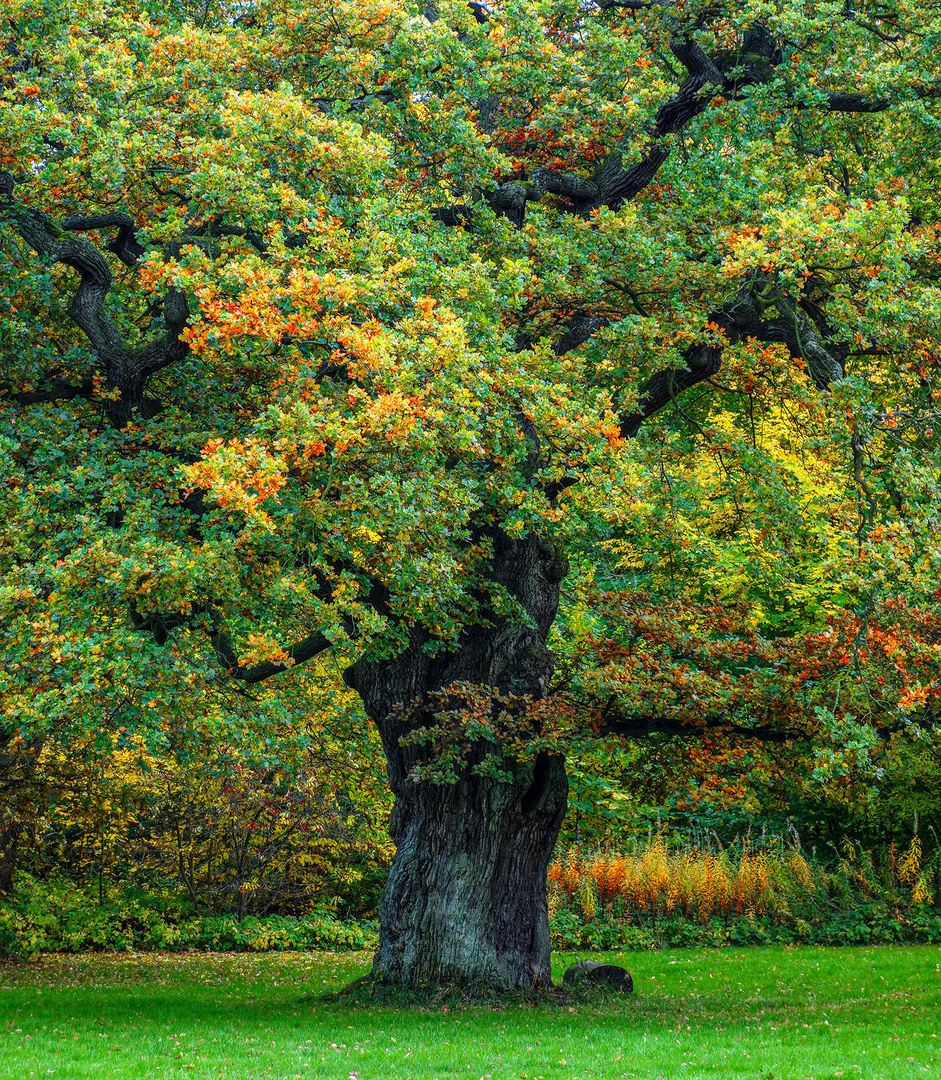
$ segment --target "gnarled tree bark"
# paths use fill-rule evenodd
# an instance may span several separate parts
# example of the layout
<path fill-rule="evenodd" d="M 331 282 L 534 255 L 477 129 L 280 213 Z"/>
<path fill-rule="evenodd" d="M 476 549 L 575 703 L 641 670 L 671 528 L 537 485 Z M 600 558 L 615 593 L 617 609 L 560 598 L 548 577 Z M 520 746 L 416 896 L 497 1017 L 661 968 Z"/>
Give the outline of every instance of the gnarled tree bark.
<path fill-rule="evenodd" d="M 518 541 L 499 534 L 493 538 L 492 577 L 522 605 L 531 624 L 495 618 L 492 627 L 469 630 L 457 651 L 432 657 L 423 649 L 424 635 L 415 631 L 406 650 L 389 660 L 359 662 L 347 672 L 347 681 L 358 691 L 381 736 L 395 802 L 390 831 L 397 849 L 380 911 L 381 938 L 373 969 L 374 978 L 415 988 L 430 985 L 485 985 L 507 990 L 550 984 L 546 872 L 567 807 L 567 783 L 563 758 L 538 753 L 531 762 L 514 763 L 511 783 L 475 774 L 473 766 L 486 756 L 488 745 L 478 745 L 453 784 L 414 783 L 412 770 L 423 762 L 423 747 L 400 742 L 413 728 L 432 723 L 428 696 L 460 681 L 538 700 L 546 696 L 554 665 L 545 641 L 558 608 L 560 585 L 568 565 L 555 549 L 532 536 Z M 397 705 L 417 700 L 418 708 L 403 712 Z"/>

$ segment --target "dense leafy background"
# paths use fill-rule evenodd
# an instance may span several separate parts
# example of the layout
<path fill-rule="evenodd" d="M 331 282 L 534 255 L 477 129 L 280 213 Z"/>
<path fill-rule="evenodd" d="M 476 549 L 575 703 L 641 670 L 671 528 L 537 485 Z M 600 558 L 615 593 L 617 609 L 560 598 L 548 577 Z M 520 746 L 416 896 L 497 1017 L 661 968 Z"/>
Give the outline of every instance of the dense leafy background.
<path fill-rule="evenodd" d="M 941 553 L 938 548 L 939 414 L 939 13 L 913 0 L 857 9 L 828 3 L 592 5 L 546 0 L 495 4 L 485 22 L 451 0 L 424 11 L 404 3 L 161 3 L 7 0 L 0 74 L 0 169 L 10 176 L 0 231 L 0 643 L 0 740 L 7 824 L 40 812 L 52 774 L 66 819 L 82 815 L 68 776 L 110 756 L 107 785 L 189 782 L 186 800 L 211 806 L 236 768 L 304 787 L 313 730 L 322 789 L 343 753 L 372 785 L 377 753 L 339 676 L 352 658 L 393 654 L 412 625 L 426 627 L 430 650 L 450 648 L 480 620 L 519 612 L 488 576 L 488 529 L 542 536 L 567 551 L 571 566 L 552 643 L 558 662 L 547 742 L 576 758 L 575 810 L 605 839 L 650 808 L 732 822 L 791 813 L 816 823 L 863 810 L 868 791 L 881 790 L 888 834 L 936 809 L 937 779 Z M 669 154 L 636 197 L 588 206 L 539 184 L 542 169 L 597 183 L 613 159 L 644 160 L 654 144 Z M 702 109 L 651 143 L 663 107 L 684 89 L 684 40 L 721 64 L 728 86 L 700 85 Z M 109 268 L 97 344 L 69 313 L 80 276 L 69 244 Z M 690 372 L 690 348 L 721 350 L 721 366 L 648 416 L 651 380 Z M 107 342 L 118 333 L 124 357 L 162 357 L 131 399 Z M 374 787 L 347 787 L 342 812 L 325 797 L 321 817 L 383 807 Z M 583 739 L 614 720 L 643 747 L 591 749 Z M 118 213 L 134 223 L 132 248 L 116 226 L 74 224 Z M 593 332 L 572 348 L 571 332 L 590 316 Z"/>

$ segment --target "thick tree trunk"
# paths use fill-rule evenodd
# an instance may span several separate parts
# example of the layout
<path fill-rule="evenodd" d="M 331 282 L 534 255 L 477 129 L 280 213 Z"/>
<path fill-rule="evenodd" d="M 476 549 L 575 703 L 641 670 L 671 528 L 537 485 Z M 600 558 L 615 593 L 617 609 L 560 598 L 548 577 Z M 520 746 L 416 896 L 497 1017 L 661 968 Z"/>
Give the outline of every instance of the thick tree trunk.
<path fill-rule="evenodd" d="M 565 812 L 567 785 L 562 759 L 539 755 L 510 785 L 466 775 L 453 785 L 418 784 L 397 794 L 393 837 L 398 847 L 380 909 L 381 941 L 374 963 L 374 974 L 382 980 L 416 987 L 432 985 L 479 985 L 504 989 L 528 988 L 551 982 L 546 872 Z"/>
<path fill-rule="evenodd" d="M 538 752 L 530 761 L 510 763 L 510 782 L 473 774 L 472 766 L 495 748 L 485 743 L 472 748 L 471 759 L 452 784 L 410 780 L 412 769 L 423 761 L 424 747 L 399 743 L 408 730 L 432 722 L 431 713 L 422 707 L 402 713 L 395 705 L 427 701 L 427 695 L 460 681 L 538 700 L 546 695 L 553 665 L 545 642 L 558 606 L 559 587 L 567 565 L 552 547 L 534 538 L 517 541 L 498 535 L 494 541 L 493 577 L 521 602 L 533 625 L 494 618 L 494 625 L 469 632 L 454 652 L 431 657 L 422 649 L 426 636 L 416 629 L 408 648 L 390 660 L 359 663 L 347 673 L 348 682 L 358 690 L 382 737 L 395 804 L 390 830 L 398 849 L 380 908 L 380 946 L 374 961 L 375 978 L 416 988 L 439 985 L 484 986 L 499 989 L 529 988 L 550 983 L 546 872 L 566 809 L 567 785 L 563 759 Z"/>

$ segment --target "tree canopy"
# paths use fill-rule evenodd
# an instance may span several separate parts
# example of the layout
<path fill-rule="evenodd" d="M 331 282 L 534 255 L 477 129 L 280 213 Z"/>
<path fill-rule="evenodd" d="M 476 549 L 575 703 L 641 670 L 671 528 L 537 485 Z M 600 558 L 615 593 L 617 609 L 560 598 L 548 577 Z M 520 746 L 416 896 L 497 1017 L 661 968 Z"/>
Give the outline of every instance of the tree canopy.
<path fill-rule="evenodd" d="M 521 947 L 492 911 L 481 923 L 499 959 L 430 932 L 426 908 L 407 932 L 391 912 L 408 909 L 432 817 L 467 821 L 534 852 L 524 904 L 545 907 L 545 869 L 564 809 L 564 746 L 586 734 L 678 737 L 687 756 L 685 800 L 731 797 L 788 773 L 840 783 L 887 767 L 894 739 L 931 737 L 941 684 L 939 478 L 941 12 L 923 0 L 883 3 L 522 0 L 494 4 L 255 0 L 7 0 L 0 37 L 0 449 L 3 750 L 25 756 L 52 730 L 135 731 L 157 748 L 191 728 L 298 718 L 333 661 L 379 727 L 399 808 L 392 820 L 398 846 L 376 974 L 407 982 L 479 978 L 510 986 L 546 979 L 547 937 L 537 924 Z M 506 861 L 493 849 L 487 888 L 517 889 Z M 403 961 L 417 926 L 439 952 Z"/>

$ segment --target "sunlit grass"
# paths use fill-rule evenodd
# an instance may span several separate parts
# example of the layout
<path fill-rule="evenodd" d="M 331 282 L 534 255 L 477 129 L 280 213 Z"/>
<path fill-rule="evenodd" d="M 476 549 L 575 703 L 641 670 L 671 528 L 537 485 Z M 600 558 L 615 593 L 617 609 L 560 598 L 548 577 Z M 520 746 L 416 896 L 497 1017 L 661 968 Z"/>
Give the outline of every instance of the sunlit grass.
<path fill-rule="evenodd" d="M 280 1077 L 427 1080 L 462 1077 L 497 1080 L 736 1077 L 767 1080 L 838 1077 L 895 1080 L 941 1073 L 941 947 L 887 947 L 847 949 L 764 949 L 604 954 L 632 970 L 637 991 L 631 998 L 572 1004 L 393 1008 L 323 1000 L 323 993 L 340 987 L 368 969 L 366 954 L 156 955 L 52 958 L 28 967 L 0 966 L 0 1077 L 240 1078 Z M 557 974 L 577 957 L 560 956 Z"/>

